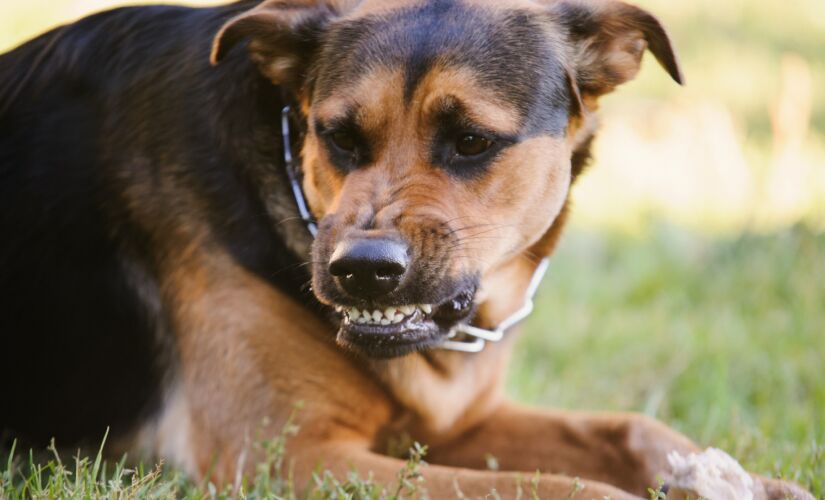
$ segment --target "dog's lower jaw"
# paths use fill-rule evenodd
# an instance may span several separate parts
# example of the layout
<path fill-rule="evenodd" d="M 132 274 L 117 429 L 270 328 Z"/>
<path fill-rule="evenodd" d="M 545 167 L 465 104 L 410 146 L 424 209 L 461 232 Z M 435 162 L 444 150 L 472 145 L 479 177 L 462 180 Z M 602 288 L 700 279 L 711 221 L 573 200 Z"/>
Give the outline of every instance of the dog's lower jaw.
<path fill-rule="evenodd" d="M 408 305 L 371 310 L 348 309 L 342 306 L 335 307 L 341 316 L 336 341 L 341 347 L 371 358 L 380 359 L 388 359 L 436 348 L 448 338 L 452 330 L 457 324 L 471 321 L 475 308 L 474 299 L 477 287 L 473 286 L 462 290 L 449 299 L 435 306 L 427 304 Z"/>
<path fill-rule="evenodd" d="M 417 324 L 408 322 L 396 328 L 397 331 L 388 333 L 383 325 L 376 325 L 356 324 L 344 320 L 339 328 L 336 339 L 337 343 L 344 348 L 368 357 L 378 359 L 389 359 L 406 355 L 436 346 L 441 342 L 446 335 L 441 330 L 433 321 L 429 320 Z"/>

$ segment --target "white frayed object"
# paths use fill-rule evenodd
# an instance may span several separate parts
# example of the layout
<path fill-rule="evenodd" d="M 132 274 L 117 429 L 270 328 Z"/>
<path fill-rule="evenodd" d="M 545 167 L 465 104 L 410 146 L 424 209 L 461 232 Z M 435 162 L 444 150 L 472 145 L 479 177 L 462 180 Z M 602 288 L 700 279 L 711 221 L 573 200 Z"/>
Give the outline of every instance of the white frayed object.
<path fill-rule="evenodd" d="M 704 498 L 711 500 L 756 500 L 763 496 L 757 494 L 753 478 L 747 473 L 737 461 L 723 451 L 713 448 L 709 448 L 701 453 L 695 453 L 685 456 L 675 451 L 671 452 L 667 457 L 671 468 L 671 474 L 668 483 L 670 487 L 692 491 Z"/>

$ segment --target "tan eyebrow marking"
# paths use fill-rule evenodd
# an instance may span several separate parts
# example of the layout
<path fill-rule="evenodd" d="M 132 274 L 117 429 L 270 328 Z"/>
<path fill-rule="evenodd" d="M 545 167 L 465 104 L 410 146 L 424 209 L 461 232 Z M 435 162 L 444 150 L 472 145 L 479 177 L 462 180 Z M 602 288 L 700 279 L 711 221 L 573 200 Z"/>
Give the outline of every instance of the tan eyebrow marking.
<path fill-rule="evenodd" d="M 521 125 L 521 117 L 518 111 L 512 106 L 496 98 L 491 90 L 478 85 L 474 71 L 469 68 L 456 67 L 444 68 L 435 66 L 421 81 L 413 96 L 413 103 L 421 101 L 421 112 L 426 115 L 430 115 L 438 110 L 440 102 L 450 98 L 460 102 L 469 118 L 476 123 L 486 128 L 514 135 L 519 132 Z"/>
<path fill-rule="evenodd" d="M 379 123 L 386 115 L 386 110 L 396 106 L 403 101 L 399 100 L 400 89 L 397 96 L 390 90 L 394 87 L 400 87 L 403 78 L 403 74 L 400 68 L 379 67 L 368 72 L 351 85 L 338 89 L 329 97 L 318 103 L 314 108 L 314 118 L 323 122 L 331 122 L 346 115 L 352 110 L 357 110 L 359 120 L 367 128 L 373 127 L 380 128 L 386 124 Z M 369 110 L 379 110 L 376 116 L 372 116 Z"/>

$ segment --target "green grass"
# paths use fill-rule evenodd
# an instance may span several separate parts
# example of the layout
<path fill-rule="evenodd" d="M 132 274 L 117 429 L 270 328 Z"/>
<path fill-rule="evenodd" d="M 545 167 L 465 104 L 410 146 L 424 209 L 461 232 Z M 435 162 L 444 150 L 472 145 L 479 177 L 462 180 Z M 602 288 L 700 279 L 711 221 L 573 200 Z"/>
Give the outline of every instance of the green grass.
<path fill-rule="evenodd" d="M 0 499 L 57 498 L 87 499 L 92 498 L 135 499 L 140 498 L 175 499 L 221 498 L 306 500 L 327 499 L 398 500 L 412 497 L 427 498 L 419 470 L 426 452 L 426 447 L 416 443 L 409 450 L 409 459 L 399 471 L 394 484 L 380 484 L 374 481 L 368 472 L 351 471 L 345 478 L 336 478 L 328 471 L 317 470 L 308 485 L 296 485 L 284 457 L 289 438 L 300 430 L 289 421 L 273 439 L 256 444 L 263 459 L 256 465 L 254 477 L 218 487 L 207 478 L 199 484 L 188 480 L 182 473 L 159 464 L 147 469 L 141 463 L 134 467 L 126 467 L 126 456 L 118 463 L 107 463 L 103 458 L 104 441 L 94 458 L 77 454 L 67 464 L 53 443 L 48 450 L 48 456 L 30 451 L 25 459 L 15 453 L 13 446 L 4 467 L 0 468 Z"/>
<path fill-rule="evenodd" d="M 632 239 L 625 236 L 598 236 L 581 232 L 569 235 L 553 260 L 534 315 L 512 364 L 508 390 L 515 398 L 530 403 L 588 410 L 610 409 L 640 411 L 665 421 L 704 445 L 723 447 L 735 455 L 751 471 L 798 480 L 825 495 L 825 251 L 825 234 L 813 234 L 802 226 L 776 234 L 711 240 L 665 227 L 657 227 L 644 238 Z"/>
<path fill-rule="evenodd" d="M 646 234 L 635 237 L 586 233 L 579 229 L 567 235 L 554 259 L 511 366 L 508 391 L 515 399 L 534 404 L 576 409 L 641 411 L 660 419 L 703 444 L 721 447 L 740 459 L 746 468 L 759 473 L 796 480 L 825 499 L 825 236 L 800 227 L 773 234 L 722 239 L 709 239 L 665 226 L 656 226 Z M 0 498 L 41 497 L 199 497 L 209 494 L 291 498 L 293 491 L 285 465 L 279 459 L 291 428 L 272 442 L 262 444 L 269 459 L 259 467 L 255 479 L 242 487 L 221 492 L 207 482 L 195 485 L 174 470 L 150 467 L 130 471 L 124 464 L 104 464 L 91 459 L 28 458 L 28 452 L 18 453 L 13 466 L 0 465 Z M 310 498 L 395 498 L 417 487 L 414 460 L 409 470 L 401 471 L 397 485 L 375 485 L 365 472 L 338 479 L 319 471 Z"/>

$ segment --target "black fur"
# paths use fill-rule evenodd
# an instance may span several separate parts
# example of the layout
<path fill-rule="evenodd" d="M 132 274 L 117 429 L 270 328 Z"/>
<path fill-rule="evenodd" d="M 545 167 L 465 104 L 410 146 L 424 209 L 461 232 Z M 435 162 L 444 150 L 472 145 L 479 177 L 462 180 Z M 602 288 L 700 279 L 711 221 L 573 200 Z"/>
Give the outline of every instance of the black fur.
<path fill-rule="evenodd" d="M 223 246 L 247 268 L 307 304 L 315 304 L 305 285 L 310 277 L 300 258 L 285 246 L 280 223 L 267 215 L 261 181 L 284 203 L 289 216 L 294 213 L 281 162 L 279 114 L 283 104 L 279 90 L 263 79 L 242 51 L 235 51 L 218 69 L 208 65 L 211 40 L 225 21 L 255 2 L 242 2 L 223 8 L 140 7 L 105 12 L 48 33 L 0 57 L 0 338 L 3 354 L 0 375 L 4 388 L 0 413 L 0 427 L 7 436 L 21 436 L 36 444 L 55 436 L 61 446 L 100 438 L 108 425 L 116 435 L 126 432 L 158 405 L 162 378 L 174 363 L 173 342 L 166 335 L 168 318 L 159 295 L 157 265 L 163 253 L 181 250 L 162 236 L 191 220 L 206 221 L 214 238 L 206 244 Z"/>

